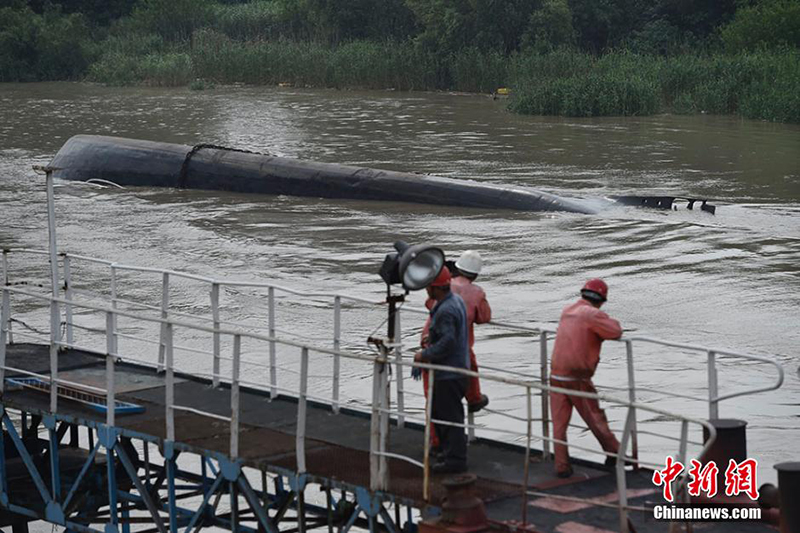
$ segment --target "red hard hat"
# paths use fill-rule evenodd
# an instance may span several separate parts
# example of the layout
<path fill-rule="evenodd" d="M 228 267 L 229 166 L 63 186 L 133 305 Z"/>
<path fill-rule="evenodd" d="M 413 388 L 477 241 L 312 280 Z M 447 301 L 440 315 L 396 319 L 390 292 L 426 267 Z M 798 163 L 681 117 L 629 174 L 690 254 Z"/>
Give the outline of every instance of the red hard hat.
<path fill-rule="evenodd" d="M 607 300 L 608 292 L 608 285 L 601 279 L 595 278 L 587 281 L 581 290 L 581 294 L 593 299 L 598 299 L 603 302 Z"/>
<path fill-rule="evenodd" d="M 446 266 L 443 266 L 440 272 L 434 280 L 430 284 L 431 287 L 449 286 L 451 281 L 451 274 L 449 270 Z"/>

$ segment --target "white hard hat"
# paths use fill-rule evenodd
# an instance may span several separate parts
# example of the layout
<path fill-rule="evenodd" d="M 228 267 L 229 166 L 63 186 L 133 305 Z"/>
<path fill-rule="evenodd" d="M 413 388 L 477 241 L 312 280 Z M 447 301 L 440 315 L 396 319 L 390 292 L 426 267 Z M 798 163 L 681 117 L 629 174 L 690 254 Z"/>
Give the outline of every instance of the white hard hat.
<path fill-rule="evenodd" d="M 459 271 L 469 274 L 478 275 L 482 269 L 482 260 L 480 255 L 477 251 L 469 250 L 462 254 L 455 264 Z"/>

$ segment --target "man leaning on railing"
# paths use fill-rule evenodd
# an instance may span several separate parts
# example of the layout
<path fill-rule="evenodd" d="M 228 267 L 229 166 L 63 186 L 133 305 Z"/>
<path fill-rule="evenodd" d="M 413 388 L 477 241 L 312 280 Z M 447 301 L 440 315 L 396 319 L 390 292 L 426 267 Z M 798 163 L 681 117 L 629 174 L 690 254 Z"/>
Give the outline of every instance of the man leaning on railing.
<path fill-rule="evenodd" d="M 608 287 L 602 279 L 591 279 L 582 287 L 580 300 L 563 309 L 559 324 L 552 356 L 550 382 L 553 387 L 598 394 L 591 380 L 597 367 L 603 340 L 621 338 L 622 330 L 618 322 L 599 309 L 607 299 Z M 597 399 L 582 397 L 551 391 L 550 398 L 555 440 L 562 441 L 554 444 L 556 476 L 563 478 L 570 477 L 573 471 L 569 461 L 569 452 L 566 444 L 568 424 L 574 406 L 606 452 L 616 454 L 619 448 L 619 442 L 610 430 L 606 416 Z M 615 457 L 607 457 L 606 462 L 609 466 L 615 464 Z"/>

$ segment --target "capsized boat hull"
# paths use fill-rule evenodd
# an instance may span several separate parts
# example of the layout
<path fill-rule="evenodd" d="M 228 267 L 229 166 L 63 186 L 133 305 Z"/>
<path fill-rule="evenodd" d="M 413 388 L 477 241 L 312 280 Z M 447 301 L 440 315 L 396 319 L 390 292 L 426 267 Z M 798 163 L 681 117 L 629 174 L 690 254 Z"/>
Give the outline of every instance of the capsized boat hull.
<path fill-rule="evenodd" d="M 564 198 L 530 188 L 501 186 L 473 181 L 328 163 L 313 162 L 202 145 L 198 147 L 117 137 L 79 135 L 68 139 L 49 166 L 56 168 L 54 177 L 70 180 L 102 179 L 126 186 L 164 187 L 230 191 L 257 194 L 372 200 L 528 211 L 563 211 L 594 214 L 605 204 L 611 205 L 611 201 L 603 200 L 598 207 L 595 202 Z"/>

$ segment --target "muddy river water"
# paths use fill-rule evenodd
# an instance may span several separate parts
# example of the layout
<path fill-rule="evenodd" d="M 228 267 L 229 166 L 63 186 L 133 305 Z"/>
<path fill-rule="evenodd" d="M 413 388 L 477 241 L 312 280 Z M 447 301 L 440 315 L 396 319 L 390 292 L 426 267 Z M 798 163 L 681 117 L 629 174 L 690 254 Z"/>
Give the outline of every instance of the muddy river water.
<path fill-rule="evenodd" d="M 658 212 L 624 207 L 594 215 L 522 213 L 387 203 L 237 195 L 215 192 L 144 189 L 101 189 L 61 182 L 57 191 L 58 240 L 61 250 L 145 266 L 156 266 L 233 279 L 272 281 L 298 288 L 329 290 L 380 298 L 383 288 L 375 271 L 394 239 L 438 243 L 451 255 L 473 248 L 484 256 L 485 270 L 479 281 L 486 290 L 497 320 L 554 327 L 562 307 L 574 299 L 584 279 L 597 276 L 607 279 L 611 292 L 606 310 L 621 321 L 628 335 L 642 335 L 772 357 L 784 366 L 787 380 L 780 390 L 721 402 L 720 416 L 748 420 L 748 454 L 760 460 L 759 481 L 775 481 L 773 463 L 800 459 L 800 152 L 800 127 L 713 116 L 573 119 L 516 116 L 505 111 L 503 101 L 472 95 L 329 91 L 282 88 L 225 87 L 202 92 L 150 88 L 120 89 L 68 83 L 0 84 L 0 245 L 5 248 L 47 247 L 44 181 L 30 167 L 48 162 L 69 136 L 82 133 L 112 135 L 186 144 L 211 143 L 285 156 L 535 187 L 564 196 L 592 197 L 622 194 L 676 194 L 713 198 L 718 207 L 716 217 L 699 211 Z M 644 386 L 691 395 L 707 395 L 706 356 L 650 346 L 636 353 L 637 380 Z M 476 352 L 486 364 L 511 370 L 536 371 L 538 348 L 528 340 L 488 326 L 478 330 Z M 722 393 L 766 385 L 775 378 L 769 367 L 722 359 L 719 368 Z M 608 343 L 595 381 L 624 387 L 627 377 L 622 346 Z M 343 368 L 343 397 L 368 395 L 369 366 Z M 705 418 L 707 405 L 653 394 L 642 399 L 661 408 Z M 312 308 L 287 325 L 324 337 L 319 327 L 330 311 Z M 523 397 L 486 385 L 494 408 L 520 409 Z M 354 344 L 381 324 L 379 314 L 348 326 Z M 409 314 L 403 324 L 407 342 L 413 345 L 423 318 Z M 186 308 L 207 306 L 208 293 L 186 291 L 181 297 Z M 228 308 L 233 317 L 252 317 L 263 311 L 263 303 Z M 596 447 L 592 437 L 574 428 L 571 440 Z M 612 425 L 619 430 L 624 410 L 608 409 Z M 650 456 L 661 457 L 669 450 L 653 440 Z M 422 296 L 414 293 L 408 305 L 420 307 Z M 186 369 L 203 365 L 186 357 Z M 319 390 L 331 387 L 328 380 L 320 380 Z M 29 258 L 15 264 L 23 271 Z"/>

